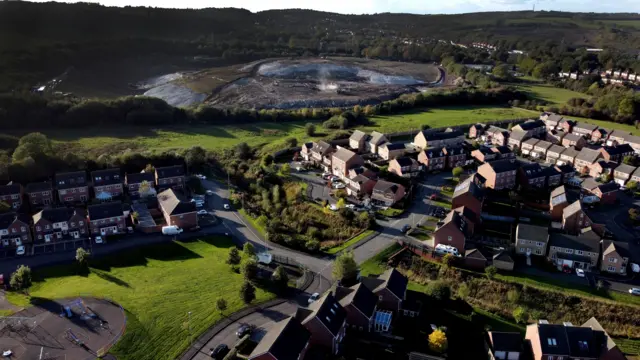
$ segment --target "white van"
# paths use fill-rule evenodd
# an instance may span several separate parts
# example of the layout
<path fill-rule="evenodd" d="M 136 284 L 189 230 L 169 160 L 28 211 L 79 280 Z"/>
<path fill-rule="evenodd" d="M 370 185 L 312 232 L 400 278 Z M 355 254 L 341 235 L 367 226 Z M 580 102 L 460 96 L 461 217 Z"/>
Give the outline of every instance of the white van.
<path fill-rule="evenodd" d="M 177 235 L 183 232 L 183 229 L 182 229 L 175 225 L 171 225 L 173 226 L 163 226 L 162 229 L 162 234 L 167 235 Z"/>
<path fill-rule="evenodd" d="M 458 249 L 452 246 L 443 244 L 438 244 L 435 248 L 435 252 L 442 255 L 449 254 L 451 254 L 457 257 L 460 257 L 461 255 L 458 250 Z"/>

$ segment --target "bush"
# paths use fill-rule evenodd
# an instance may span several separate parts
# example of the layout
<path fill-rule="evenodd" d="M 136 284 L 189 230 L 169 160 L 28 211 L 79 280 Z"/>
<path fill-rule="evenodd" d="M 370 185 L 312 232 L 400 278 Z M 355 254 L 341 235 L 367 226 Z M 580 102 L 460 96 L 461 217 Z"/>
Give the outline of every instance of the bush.
<path fill-rule="evenodd" d="M 315 136 L 316 132 L 316 127 L 315 125 L 311 123 L 307 123 L 305 126 L 305 132 L 307 135 L 307 136 L 311 137 Z"/>
<path fill-rule="evenodd" d="M 525 323 L 528 321 L 529 315 L 527 309 L 523 307 L 516 307 L 518 308 L 514 309 L 513 314 L 514 320 L 518 323 Z"/>
<path fill-rule="evenodd" d="M 282 266 L 278 266 L 274 272 L 272 276 L 272 278 L 277 289 L 282 290 L 280 291 L 285 290 L 288 286 L 289 278 L 284 267 Z"/>
<path fill-rule="evenodd" d="M 344 251 L 335 259 L 332 272 L 334 279 L 339 280 L 355 279 L 357 275 L 358 271 L 358 266 L 354 258 L 353 252 L 349 251 Z"/>
<path fill-rule="evenodd" d="M 457 297 L 460 299 L 464 300 L 469 296 L 470 292 L 469 285 L 468 287 L 467 283 L 461 283 L 458 288 L 457 293 Z"/>
<path fill-rule="evenodd" d="M 17 290 L 22 290 L 27 288 L 31 286 L 32 282 L 32 273 L 29 267 L 24 265 L 20 265 L 14 273 L 12 273 L 10 280 L 10 285 L 12 289 Z"/>
<path fill-rule="evenodd" d="M 232 265 L 236 265 L 240 263 L 241 261 L 241 257 L 239 252 L 237 248 L 236 247 L 232 247 L 229 251 L 228 257 L 226 263 Z"/>
<path fill-rule="evenodd" d="M 440 280 L 430 282 L 427 286 L 426 293 L 431 296 L 438 300 L 443 301 L 450 299 L 451 291 L 449 286 L 444 282 Z"/>
<path fill-rule="evenodd" d="M 256 261 L 252 259 L 246 259 L 242 264 L 242 273 L 245 279 L 245 280 L 250 281 L 256 279 L 258 271 L 258 266 Z"/>
<path fill-rule="evenodd" d="M 320 246 L 320 242 L 316 240 L 309 240 L 305 243 L 305 247 L 308 251 L 312 252 L 316 252 L 319 250 Z"/>
<path fill-rule="evenodd" d="M 486 276 L 490 279 L 493 279 L 497 273 L 497 268 L 494 266 L 489 266 L 485 268 L 485 272 Z"/>
<path fill-rule="evenodd" d="M 254 257 L 256 254 L 255 248 L 252 243 L 248 242 L 246 242 L 243 246 L 243 252 L 246 256 L 250 257 Z"/>
<path fill-rule="evenodd" d="M 516 289 L 512 289 L 507 292 L 507 298 L 510 303 L 515 304 L 519 302 L 520 298 L 520 292 Z"/>
<path fill-rule="evenodd" d="M 442 353 L 446 351 L 448 347 L 448 342 L 445 332 L 439 329 L 438 329 L 429 334 L 428 339 L 429 349 L 433 351 L 438 353 Z"/>
<path fill-rule="evenodd" d="M 240 296 L 244 303 L 246 304 L 250 304 L 256 297 L 255 293 L 256 289 L 255 288 L 250 282 L 246 281 L 245 281 L 241 287 L 240 292 Z"/>

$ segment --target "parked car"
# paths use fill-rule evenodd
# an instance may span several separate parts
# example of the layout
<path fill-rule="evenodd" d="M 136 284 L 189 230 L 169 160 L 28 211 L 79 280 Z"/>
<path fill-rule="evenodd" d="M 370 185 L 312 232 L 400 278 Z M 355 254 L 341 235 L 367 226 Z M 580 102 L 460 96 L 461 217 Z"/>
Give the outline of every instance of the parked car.
<path fill-rule="evenodd" d="M 346 188 L 346 185 L 344 183 L 338 182 L 334 182 L 332 185 L 333 188 L 336 189 L 342 189 Z"/>
<path fill-rule="evenodd" d="M 201 209 L 203 210 L 199 210 L 197 213 L 197 215 L 206 215 L 208 214 L 207 210 Z"/>
<path fill-rule="evenodd" d="M 201 174 L 195 174 L 195 176 L 201 180 L 206 180 L 206 176 Z"/>
<path fill-rule="evenodd" d="M 211 190 L 206 190 L 206 195 L 210 195 L 209 196 L 214 194 L 215 193 Z"/>
<path fill-rule="evenodd" d="M 402 228 L 402 230 L 401 228 L 402 233 L 407 233 L 411 228 L 412 227 L 408 224 L 405 224 Z"/>
<path fill-rule="evenodd" d="M 97 236 L 94 238 L 94 242 L 97 244 L 102 244 L 103 242 L 103 238 L 101 236 Z"/>
<path fill-rule="evenodd" d="M 570 267 L 566 265 L 565 264 L 562 268 L 562 272 L 569 274 L 573 273 L 572 272 L 572 271 L 571 267 Z"/>
<path fill-rule="evenodd" d="M 218 360 L 222 360 L 230 350 L 226 344 L 220 344 L 215 347 L 216 348 L 211 348 L 209 354 L 211 358 Z"/>
<path fill-rule="evenodd" d="M 632 288 L 628 290 L 629 293 L 633 295 L 640 295 L 640 288 Z"/>
<path fill-rule="evenodd" d="M 337 205 L 333 204 L 331 204 L 330 206 L 329 204 L 329 209 L 332 211 L 338 211 L 339 209 Z"/>
<path fill-rule="evenodd" d="M 223 207 L 225 210 L 230 210 L 230 205 L 228 204 L 224 204 Z"/>
<path fill-rule="evenodd" d="M 576 269 L 576 275 L 579 277 L 585 277 L 585 273 L 583 269 Z"/>
<path fill-rule="evenodd" d="M 165 235 L 177 235 L 183 232 L 183 229 L 182 229 L 175 225 L 171 225 L 173 226 L 163 226 L 162 229 L 162 234 Z"/>
<path fill-rule="evenodd" d="M 441 255 L 449 254 L 453 255 L 457 257 L 460 257 L 461 255 L 458 250 L 458 249 L 452 246 L 443 244 L 438 244 L 435 248 L 435 252 Z"/>
<path fill-rule="evenodd" d="M 308 304 L 311 304 L 317 300 L 320 296 L 320 294 L 316 292 L 311 295 L 308 300 Z"/>
<path fill-rule="evenodd" d="M 24 255 L 26 251 L 25 250 L 25 246 L 21 245 L 17 247 L 16 251 L 16 255 L 22 256 Z"/>
<path fill-rule="evenodd" d="M 244 324 L 240 326 L 236 332 L 236 336 L 240 338 L 244 337 L 244 336 L 249 334 L 253 331 L 252 330 L 251 326 L 247 324 Z"/>
<path fill-rule="evenodd" d="M 435 194 L 431 194 L 429 198 L 431 200 L 438 200 L 438 198 L 437 194 L 433 193 Z"/>
<path fill-rule="evenodd" d="M 128 226 L 127 229 L 127 233 L 131 234 L 134 233 L 134 228 L 130 226 Z"/>

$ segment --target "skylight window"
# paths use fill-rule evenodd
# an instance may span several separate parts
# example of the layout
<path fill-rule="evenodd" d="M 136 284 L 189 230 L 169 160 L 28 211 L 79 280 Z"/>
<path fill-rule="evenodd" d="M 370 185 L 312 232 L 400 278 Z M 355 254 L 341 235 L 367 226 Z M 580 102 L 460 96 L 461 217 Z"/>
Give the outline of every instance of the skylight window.
<path fill-rule="evenodd" d="M 548 341 L 548 345 L 551 346 L 557 346 L 557 340 L 554 338 L 548 338 L 547 341 Z"/>

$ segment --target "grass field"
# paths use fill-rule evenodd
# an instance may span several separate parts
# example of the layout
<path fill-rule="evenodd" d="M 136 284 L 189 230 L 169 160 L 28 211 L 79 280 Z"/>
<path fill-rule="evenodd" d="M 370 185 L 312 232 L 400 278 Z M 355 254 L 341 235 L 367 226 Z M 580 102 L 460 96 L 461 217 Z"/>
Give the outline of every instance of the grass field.
<path fill-rule="evenodd" d="M 546 84 L 514 84 L 521 90 L 528 93 L 531 96 L 539 100 L 543 100 L 551 105 L 561 105 L 566 103 L 571 98 L 588 98 L 589 96 L 585 94 L 565 89 L 559 88 Z"/>
<path fill-rule="evenodd" d="M 332 255 L 334 255 L 343 250 L 355 244 L 366 237 L 372 234 L 374 230 L 366 230 L 361 233 L 346 241 L 339 245 L 326 250 L 325 253 Z"/>
<path fill-rule="evenodd" d="M 30 291 L 31 301 L 40 298 L 52 299 L 88 295 L 110 298 L 122 305 L 127 315 L 127 326 L 125 334 L 111 351 L 120 359 L 175 359 L 189 346 L 189 324 L 194 338 L 222 317 L 215 309 L 216 298 L 224 298 L 228 304 L 227 314 L 245 307 L 239 296 L 239 290 L 243 282 L 242 275 L 234 273 L 225 262 L 229 248 L 234 245 L 225 237 L 212 237 L 188 243 L 174 242 L 132 249 L 118 255 L 92 261 L 90 274 L 86 276 L 74 275 L 73 266 L 45 268 L 35 273 L 35 283 Z M 257 288 L 255 302 L 266 300 L 274 296 L 270 293 Z M 188 312 L 191 312 L 191 325 L 188 321 Z"/>

